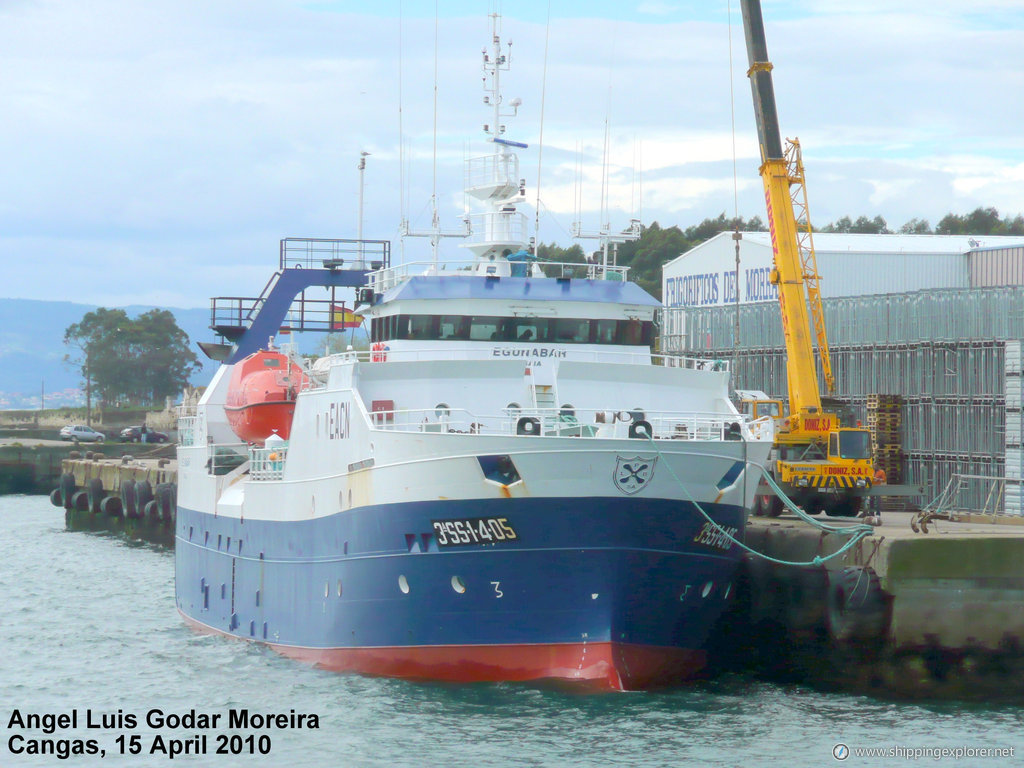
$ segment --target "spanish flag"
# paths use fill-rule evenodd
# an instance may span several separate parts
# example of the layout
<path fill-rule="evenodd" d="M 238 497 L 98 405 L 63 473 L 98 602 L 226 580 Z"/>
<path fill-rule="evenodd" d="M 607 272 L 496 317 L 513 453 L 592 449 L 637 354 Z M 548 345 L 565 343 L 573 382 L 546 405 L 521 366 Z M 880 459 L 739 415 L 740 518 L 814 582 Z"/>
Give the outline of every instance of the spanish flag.
<path fill-rule="evenodd" d="M 331 330 L 339 330 L 351 328 L 357 328 L 361 326 L 363 322 L 363 317 L 346 308 L 344 304 L 340 305 L 331 304 Z"/>

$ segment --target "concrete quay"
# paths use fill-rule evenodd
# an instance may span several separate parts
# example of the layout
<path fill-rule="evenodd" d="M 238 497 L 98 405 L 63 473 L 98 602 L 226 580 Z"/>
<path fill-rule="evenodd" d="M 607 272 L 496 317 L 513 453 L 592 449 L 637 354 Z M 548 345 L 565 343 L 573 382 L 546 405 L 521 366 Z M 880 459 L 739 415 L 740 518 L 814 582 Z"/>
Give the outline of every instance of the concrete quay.
<path fill-rule="evenodd" d="M 747 556 L 736 602 L 719 627 L 710 648 L 717 649 L 716 664 L 727 667 L 744 666 L 774 678 L 898 698 L 1024 699 L 1024 519 L 1006 516 L 992 518 L 993 522 L 929 522 L 928 533 L 912 531 L 913 512 L 883 512 L 883 524 L 844 554 L 817 566 L 779 565 L 755 556 Z M 824 533 L 794 516 L 750 519 L 745 540 L 751 548 L 778 560 L 805 562 L 837 552 L 848 537 Z M 822 521 L 833 525 L 856 524 L 857 520 L 826 518 Z"/>
<path fill-rule="evenodd" d="M 117 459 L 108 459 L 101 453 L 86 452 L 84 457 L 64 459 L 57 487 L 50 494 L 51 503 L 64 507 L 67 526 L 73 530 L 98 530 L 122 533 L 128 537 L 173 547 L 176 513 L 177 463 L 174 459 L 153 457 L 137 458 L 127 455 Z"/>

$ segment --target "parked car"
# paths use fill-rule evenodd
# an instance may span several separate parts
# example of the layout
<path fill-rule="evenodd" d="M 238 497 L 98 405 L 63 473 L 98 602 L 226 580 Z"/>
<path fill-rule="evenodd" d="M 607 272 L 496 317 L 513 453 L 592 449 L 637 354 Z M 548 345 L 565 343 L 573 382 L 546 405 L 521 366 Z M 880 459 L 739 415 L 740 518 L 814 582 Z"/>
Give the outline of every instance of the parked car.
<path fill-rule="evenodd" d="M 141 442 L 141 426 L 130 426 L 120 431 L 120 442 Z M 147 427 L 146 438 L 146 443 L 164 443 L 169 441 L 169 437 L 167 434 Z"/>
<path fill-rule="evenodd" d="M 63 427 L 60 431 L 60 438 L 63 440 L 77 440 L 81 442 L 103 442 L 106 438 L 104 434 L 84 425 L 70 425 Z"/>

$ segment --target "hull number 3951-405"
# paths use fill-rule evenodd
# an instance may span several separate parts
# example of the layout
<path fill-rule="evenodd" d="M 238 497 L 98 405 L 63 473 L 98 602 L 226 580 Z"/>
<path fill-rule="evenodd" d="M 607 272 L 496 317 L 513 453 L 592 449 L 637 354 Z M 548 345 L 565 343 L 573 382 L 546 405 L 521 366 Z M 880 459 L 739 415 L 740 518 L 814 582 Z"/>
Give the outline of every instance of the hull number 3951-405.
<path fill-rule="evenodd" d="M 439 547 L 455 546 L 469 544 L 496 544 L 518 540 L 518 535 L 511 524 L 504 517 L 496 518 L 466 518 L 450 520 L 431 520 Z"/>

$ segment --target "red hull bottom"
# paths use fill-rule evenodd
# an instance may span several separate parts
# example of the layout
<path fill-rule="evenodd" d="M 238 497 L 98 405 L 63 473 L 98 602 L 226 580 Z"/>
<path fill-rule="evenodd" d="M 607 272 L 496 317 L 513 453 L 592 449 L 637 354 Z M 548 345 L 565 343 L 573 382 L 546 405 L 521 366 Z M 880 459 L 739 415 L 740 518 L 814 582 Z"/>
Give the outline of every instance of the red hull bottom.
<path fill-rule="evenodd" d="M 605 642 L 583 643 L 473 646 L 424 646 L 356 648 L 309 648 L 263 643 L 281 654 L 328 670 L 407 679 L 465 683 L 480 682 L 518 682 L 548 680 L 573 683 L 600 690 L 639 690 L 667 687 L 697 676 L 706 664 L 706 652 L 698 650 Z M 200 623 L 183 614 L 185 622 L 198 631 L 235 637 Z"/>

